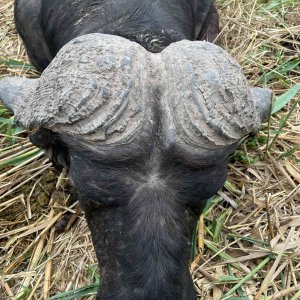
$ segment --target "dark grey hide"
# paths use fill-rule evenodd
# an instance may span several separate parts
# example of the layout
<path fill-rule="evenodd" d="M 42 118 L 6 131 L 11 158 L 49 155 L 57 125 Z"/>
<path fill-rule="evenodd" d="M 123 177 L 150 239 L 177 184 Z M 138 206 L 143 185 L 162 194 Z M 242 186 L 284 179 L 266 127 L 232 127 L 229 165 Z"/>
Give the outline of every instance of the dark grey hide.
<path fill-rule="evenodd" d="M 101 285 L 96 299 L 129 300 L 188 300 L 197 299 L 189 271 L 191 236 L 196 221 L 208 198 L 214 195 L 225 183 L 227 158 L 236 148 L 240 139 L 252 132 L 257 131 L 262 121 L 267 116 L 269 92 L 258 89 L 249 89 L 238 65 L 220 48 L 208 43 L 182 41 L 206 40 L 214 43 L 219 32 L 217 12 L 211 0 L 18 0 L 15 4 L 15 17 L 17 28 L 26 46 L 29 57 L 38 70 L 44 71 L 40 79 L 32 81 L 24 79 L 8 78 L 0 82 L 0 97 L 15 113 L 17 119 L 24 127 L 38 129 L 30 138 L 34 144 L 47 150 L 56 166 L 64 166 L 68 171 L 91 231 L 101 273 Z"/>

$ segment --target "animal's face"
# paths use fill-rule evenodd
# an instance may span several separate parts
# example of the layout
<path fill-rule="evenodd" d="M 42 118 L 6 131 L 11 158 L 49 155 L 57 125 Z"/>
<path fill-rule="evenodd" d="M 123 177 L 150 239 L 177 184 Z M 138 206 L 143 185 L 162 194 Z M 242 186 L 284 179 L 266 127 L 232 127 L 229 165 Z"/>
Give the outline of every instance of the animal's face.
<path fill-rule="evenodd" d="M 8 79 L 0 82 L 0 97 L 14 110 L 17 120 L 26 127 L 41 128 L 32 138 L 33 143 L 47 149 L 54 162 L 67 168 L 90 227 L 101 271 L 102 283 L 99 295 L 102 299 L 137 299 L 196 299 L 188 272 L 189 246 L 192 227 L 206 200 L 222 186 L 226 177 L 226 163 L 228 156 L 236 147 L 240 139 L 246 135 L 257 130 L 268 111 L 270 92 L 262 89 L 250 89 L 237 63 L 222 49 L 209 43 L 184 41 L 173 44 L 158 54 L 149 53 L 137 44 L 118 37 L 99 34 L 92 34 L 75 39 L 64 47 L 38 80 L 32 83 L 22 79 Z M 11 90 L 19 94 L 12 98 Z"/>
<path fill-rule="evenodd" d="M 213 195 L 222 185 L 226 177 L 226 156 L 212 162 L 203 159 L 200 154 L 189 154 L 174 147 L 166 149 L 158 134 L 144 141 L 134 141 L 130 144 L 119 146 L 87 145 L 67 136 L 60 137 L 48 131 L 41 130 L 31 137 L 32 141 L 42 147 L 48 147 L 56 163 L 68 163 L 69 175 L 87 219 L 91 232 L 101 271 L 101 287 L 99 291 L 99 299 L 128 299 L 130 294 L 130 299 L 196 299 L 188 269 L 191 247 L 191 239 L 197 216 L 205 204 L 207 198 Z M 48 139 L 47 145 L 42 143 Z"/>
<path fill-rule="evenodd" d="M 177 152 L 175 146 L 166 149 L 155 139 L 148 142 L 143 148 L 132 145 L 127 145 L 123 147 L 124 154 L 119 150 L 114 152 L 113 147 L 98 152 L 96 147 L 92 147 L 95 151 L 88 150 L 84 152 L 76 150 L 77 147 L 72 145 L 69 149 L 70 164 L 69 171 L 70 178 L 75 188 L 86 198 L 90 199 L 94 205 L 105 206 L 122 206 L 127 205 L 129 201 L 139 189 L 145 186 L 152 187 L 158 185 L 162 185 L 173 191 L 181 205 L 198 209 L 202 208 L 208 198 L 214 195 L 222 186 L 226 177 L 227 155 L 220 157 L 218 161 L 209 162 L 209 160 L 205 161 L 202 156 L 194 156 L 195 161 L 189 161 L 189 157 L 187 153 L 183 153 Z M 111 155 L 109 154 L 118 152 L 118 156 Z"/>

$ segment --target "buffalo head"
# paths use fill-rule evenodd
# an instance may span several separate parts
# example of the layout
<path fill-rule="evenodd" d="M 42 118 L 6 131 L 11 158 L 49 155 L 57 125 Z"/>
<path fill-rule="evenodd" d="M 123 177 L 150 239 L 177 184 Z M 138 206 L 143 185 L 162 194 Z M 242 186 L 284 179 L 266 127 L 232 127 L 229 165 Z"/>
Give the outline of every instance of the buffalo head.
<path fill-rule="evenodd" d="M 88 34 L 75 39 L 64 46 L 39 79 L 7 78 L 0 82 L 0 98 L 15 112 L 16 120 L 26 128 L 39 130 L 31 137 L 34 143 L 47 149 L 56 163 L 63 165 L 69 170 L 70 178 L 76 190 L 90 228 L 101 272 L 101 287 L 98 294 L 99 299 L 189 299 L 197 299 L 188 268 L 191 232 L 197 216 L 203 208 L 207 199 L 221 188 L 226 178 L 227 158 L 236 148 L 243 137 L 256 132 L 268 115 L 271 91 L 257 88 L 250 89 L 238 63 L 221 48 L 209 43 L 183 40 L 172 44 L 159 53 L 150 53 L 139 45 L 120 37 L 101 34 Z"/>

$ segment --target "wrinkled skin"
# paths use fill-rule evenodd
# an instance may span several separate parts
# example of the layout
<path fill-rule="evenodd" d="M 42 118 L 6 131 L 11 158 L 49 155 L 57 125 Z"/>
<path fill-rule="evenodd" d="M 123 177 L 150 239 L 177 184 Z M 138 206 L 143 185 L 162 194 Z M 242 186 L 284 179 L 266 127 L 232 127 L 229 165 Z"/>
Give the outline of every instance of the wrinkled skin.
<path fill-rule="evenodd" d="M 101 285 L 96 299 L 128 299 L 135 300 L 182 299 L 186 300 L 197 299 L 189 272 L 189 260 L 192 229 L 208 198 L 215 194 L 225 181 L 227 158 L 235 146 L 214 154 L 214 157 L 200 155 L 191 148 L 187 151 L 182 151 L 176 144 L 166 148 L 160 134 L 160 113 L 158 109 L 155 113 L 155 123 L 132 143 L 119 146 L 88 145 L 70 136 L 54 133 L 46 129 L 41 129 L 31 136 L 31 141 L 36 145 L 48 150 L 54 163 L 67 168 L 90 228 L 101 272 Z M 139 43 L 148 51 L 159 52 L 171 43 L 184 39 L 215 41 L 218 33 L 218 18 L 215 8 L 210 0 L 164 0 L 156 1 L 134 0 L 97 1 L 61 0 L 44 1 L 40 0 L 18 0 L 15 7 L 15 16 L 17 28 L 24 42 L 31 60 L 38 70 L 43 71 L 55 56 L 61 47 L 77 36 L 95 32 L 118 35 Z"/>

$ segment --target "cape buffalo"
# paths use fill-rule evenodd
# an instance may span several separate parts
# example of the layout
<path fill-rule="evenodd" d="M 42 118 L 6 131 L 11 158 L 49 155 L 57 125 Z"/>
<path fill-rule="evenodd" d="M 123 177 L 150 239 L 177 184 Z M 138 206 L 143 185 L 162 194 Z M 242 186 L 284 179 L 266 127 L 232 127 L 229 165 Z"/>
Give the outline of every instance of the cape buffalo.
<path fill-rule="evenodd" d="M 38 130 L 30 137 L 34 144 L 47 150 L 53 162 L 66 168 L 85 214 L 92 236 L 101 274 L 101 285 L 96 299 L 164 300 L 197 299 L 189 271 L 189 258 L 192 229 L 207 200 L 221 188 L 226 178 L 227 160 L 242 138 L 257 131 L 268 114 L 270 90 L 249 87 L 240 67 L 233 58 L 213 42 L 218 40 L 219 28 L 216 8 L 211 0 L 16 0 L 15 5 L 15 18 L 17 29 L 23 40 L 30 60 L 42 74 L 39 79 L 5 78 L 0 83 L 0 98 L 14 111 L 17 122 L 27 128 Z"/>

